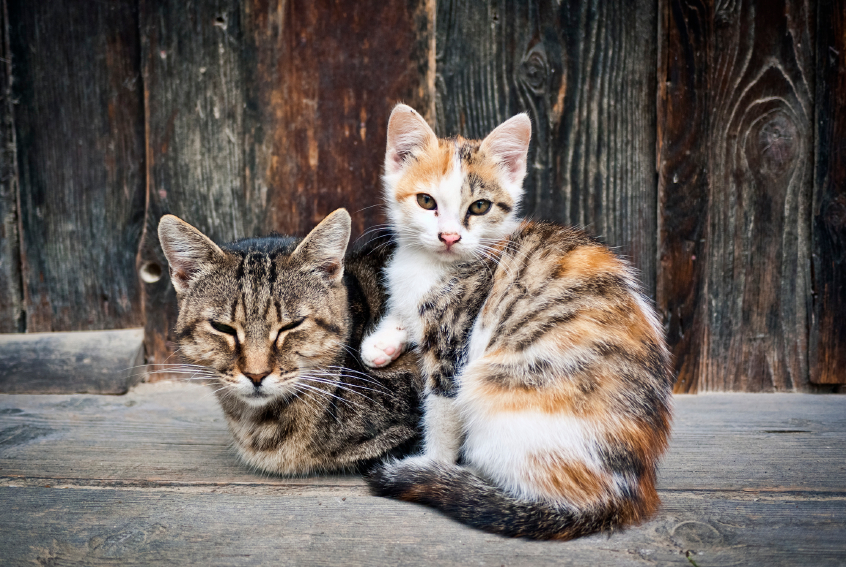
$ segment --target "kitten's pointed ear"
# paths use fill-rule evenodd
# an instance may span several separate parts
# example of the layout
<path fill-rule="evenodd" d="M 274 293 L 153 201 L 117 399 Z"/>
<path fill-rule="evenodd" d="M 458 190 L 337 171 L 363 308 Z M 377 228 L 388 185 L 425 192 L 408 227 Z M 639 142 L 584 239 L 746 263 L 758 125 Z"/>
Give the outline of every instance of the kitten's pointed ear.
<path fill-rule="evenodd" d="M 342 208 L 331 213 L 313 229 L 297 247 L 293 254 L 301 256 L 305 268 L 321 272 L 332 282 L 339 281 L 343 276 L 343 262 L 351 232 L 351 219 L 349 213 Z"/>
<path fill-rule="evenodd" d="M 192 281 L 205 269 L 225 256 L 221 249 L 197 229 L 186 222 L 173 215 L 165 215 L 160 220 L 158 227 L 158 234 L 161 245 L 168 262 L 172 282 L 178 294 L 182 294 L 188 290 Z"/>
<path fill-rule="evenodd" d="M 490 155 L 498 162 L 503 169 L 508 181 L 514 184 L 521 184 L 525 176 L 528 149 L 531 138 L 531 121 L 524 112 L 511 118 L 497 127 L 483 141 L 480 148 L 485 154 Z"/>
<path fill-rule="evenodd" d="M 420 114 L 410 107 L 399 103 L 392 112 L 389 120 L 387 136 L 387 146 L 385 162 L 385 171 L 387 175 L 392 175 L 402 171 L 408 159 L 431 144 L 437 144 L 437 138 L 435 134 Z"/>

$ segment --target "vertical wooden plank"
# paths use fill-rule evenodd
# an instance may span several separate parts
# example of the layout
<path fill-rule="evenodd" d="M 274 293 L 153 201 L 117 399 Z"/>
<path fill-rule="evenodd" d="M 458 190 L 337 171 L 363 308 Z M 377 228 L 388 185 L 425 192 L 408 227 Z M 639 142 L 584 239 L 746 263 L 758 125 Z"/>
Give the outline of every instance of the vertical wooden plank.
<path fill-rule="evenodd" d="M 0 0 L 0 333 L 22 332 L 24 328 L 23 293 L 21 284 L 18 221 L 18 182 L 14 125 L 13 100 L 11 89 L 12 72 L 12 57 L 9 39 L 9 26 L 7 4 L 6 0 Z"/>
<path fill-rule="evenodd" d="M 219 241 L 274 231 L 302 235 L 336 207 L 347 207 L 353 215 L 354 237 L 383 220 L 380 204 L 380 180 L 388 116 L 395 102 L 403 101 L 425 110 L 431 106 L 430 56 L 433 20 L 432 0 L 301 1 L 257 0 L 242 3 L 226 0 L 152 2 L 141 0 L 142 36 L 148 135 L 147 153 L 148 179 L 145 233 L 138 255 L 138 268 L 147 282 L 144 286 L 149 363 L 162 363 L 172 354 L 170 333 L 175 323 L 175 301 L 155 232 L 159 217 L 168 212 L 181 216 Z"/>
<path fill-rule="evenodd" d="M 726 4 L 669 0 L 662 2 L 661 109 L 659 136 L 660 260 L 658 302 L 670 331 L 669 338 L 680 373 L 676 391 L 788 391 L 808 389 L 808 337 L 810 285 L 810 219 L 813 137 L 813 4 L 802 0 L 758 1 L 750 0 Z"/>
<path fill-rule="evenodd" d="M 707 136 L 710 116 L 707 69 L 705 54 L 709 52 L 711 43 L 711 19 L 703 3 L 661 0 L 658 69 L 659 90 L 658 97 L 658 236 L 659 256 L 656 301 L 664 323 L 677 371 L 675 392 L 697 392 L 700 365 L 704 355 L 703 343 L 706 314 L 704 260 L 709 181 Z"/>
<path fill-rule="evenodd" d="M 656 225 L 655 161 L 656 7 L 654 0 L 622 1 L 539 1 L 493 0 L 485 2 L 446 0 L 437 4 L 437 96 L 438 134 L 480 138 L 514 113 L 527 111 L 534 128 L 529 158 L 531 166 L 525 184 L 524 212 L 529 216 L 583 226 L 632 260 L 650 293 L 655 289 Z"/>
<path fill-rule="evenodd" d="M 143 216 L 143 122 L 139 60 L 137 8 L 131 3 L 83 1 L 39 2 L 8 0 L 15 82 L 13 86 L 20 178 L 22 273 L 28 331 L 56 331 L 122 328 L 140 325 L 139 288 L 134 270 L 134 253 L 138 244 Z"/>
<path fill-rule="evenodd" d="M 193 2 L 140 0 L 142 64 L 146 134 L 146 204 L 144 229 L 136 263 L 142 280 L 145 317 L 145 341 L 148 363 L 163 363 L 173 353 L 168 342 L 176 321 L 175 294 L 167 276 L 167 264 L 160 249 L 156 231 L 159 217 L 166 213 L 174 213 L 188 220 L 214 239 L 229 239 L 247 234 L 243 209 L 243 165 L 241 146 L 244 98 L 240 59 L 240 15 L 235 2 L 210 0 Z"/>
<path fill-rule="evenodd" d="M 816 55 L 816 161 L 812 220 L 813 292 L 813 308 L 810 337 L 810 370 L 812 382 L 821 384 L 846 383 L 846 4 L 841 0 L 818 0 Z"/>

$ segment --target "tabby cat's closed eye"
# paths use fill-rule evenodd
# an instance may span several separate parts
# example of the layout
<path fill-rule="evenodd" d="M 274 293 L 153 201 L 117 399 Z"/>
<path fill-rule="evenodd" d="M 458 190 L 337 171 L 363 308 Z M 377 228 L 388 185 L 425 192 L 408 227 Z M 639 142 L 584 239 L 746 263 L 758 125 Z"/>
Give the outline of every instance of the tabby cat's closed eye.
<path fill-rule="evenodd" d="M 237 330 L 231 326 L 217 321 L 209 321 L 213 329 L 221 333 L 227 334 L 232 336 L 237 337 Z"/>
<path fill-rule="evenodd" d="M 281 335 L 281 333 L 291 330 L 301 325 L 305 320 L 305 318 L 300 318 L 289 323 L 281 327 L 278 334 Z"/>

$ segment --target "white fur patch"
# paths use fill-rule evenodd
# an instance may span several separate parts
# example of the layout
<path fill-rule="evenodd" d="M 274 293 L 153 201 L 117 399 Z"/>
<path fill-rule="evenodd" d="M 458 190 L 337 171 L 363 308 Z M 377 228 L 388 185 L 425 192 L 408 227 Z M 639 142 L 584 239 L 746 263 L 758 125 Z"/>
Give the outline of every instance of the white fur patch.
<path fill-rule="evenodd" d="M 382 319 L 376 329 L 362 341 L 361 349 L 362 361 L 368 366 L 377 368 L 386 366 L 402 354 L 408 343 L 408 334 L 402 321 L 392 313 Z"/>
<path fill-rule="evenodd" d="M 600 467 L 590 441 L 597 436 L 588 422 L 571 416 L 562 416 L 530 411 L 492 414 L 483 411 L 478 412 L 462 403 L 460 391 L 458 401 L 465 419 L 465 430 L 464 455 L 469 465 L 513 494 L 526 499 L 537 499 L 560 500 L 561 495 L 549 493 L 542 483 L 543 475 L 539 475 L 538 461 L 583 463 L 599 473 Z"/>

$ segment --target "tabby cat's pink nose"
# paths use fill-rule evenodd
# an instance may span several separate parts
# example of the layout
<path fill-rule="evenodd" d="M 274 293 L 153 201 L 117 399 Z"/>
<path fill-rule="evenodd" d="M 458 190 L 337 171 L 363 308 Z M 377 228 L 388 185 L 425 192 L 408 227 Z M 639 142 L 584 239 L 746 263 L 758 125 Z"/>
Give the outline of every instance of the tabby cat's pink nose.
<path fill-rule="evenodd" d="M 458 233 L 438 233 L 438 239 L 445 243 L 448 249 L 453 245 L 459 241 L 460 241 L 461 237 Z"/>
<path fill-rule="evenodd" d="M 259 386 L 264 378 L 270 374 L 269 370 L 264 372 L 256 373 L 241 372 L 246 376 L 253 382 L 255 386 Z"/>

